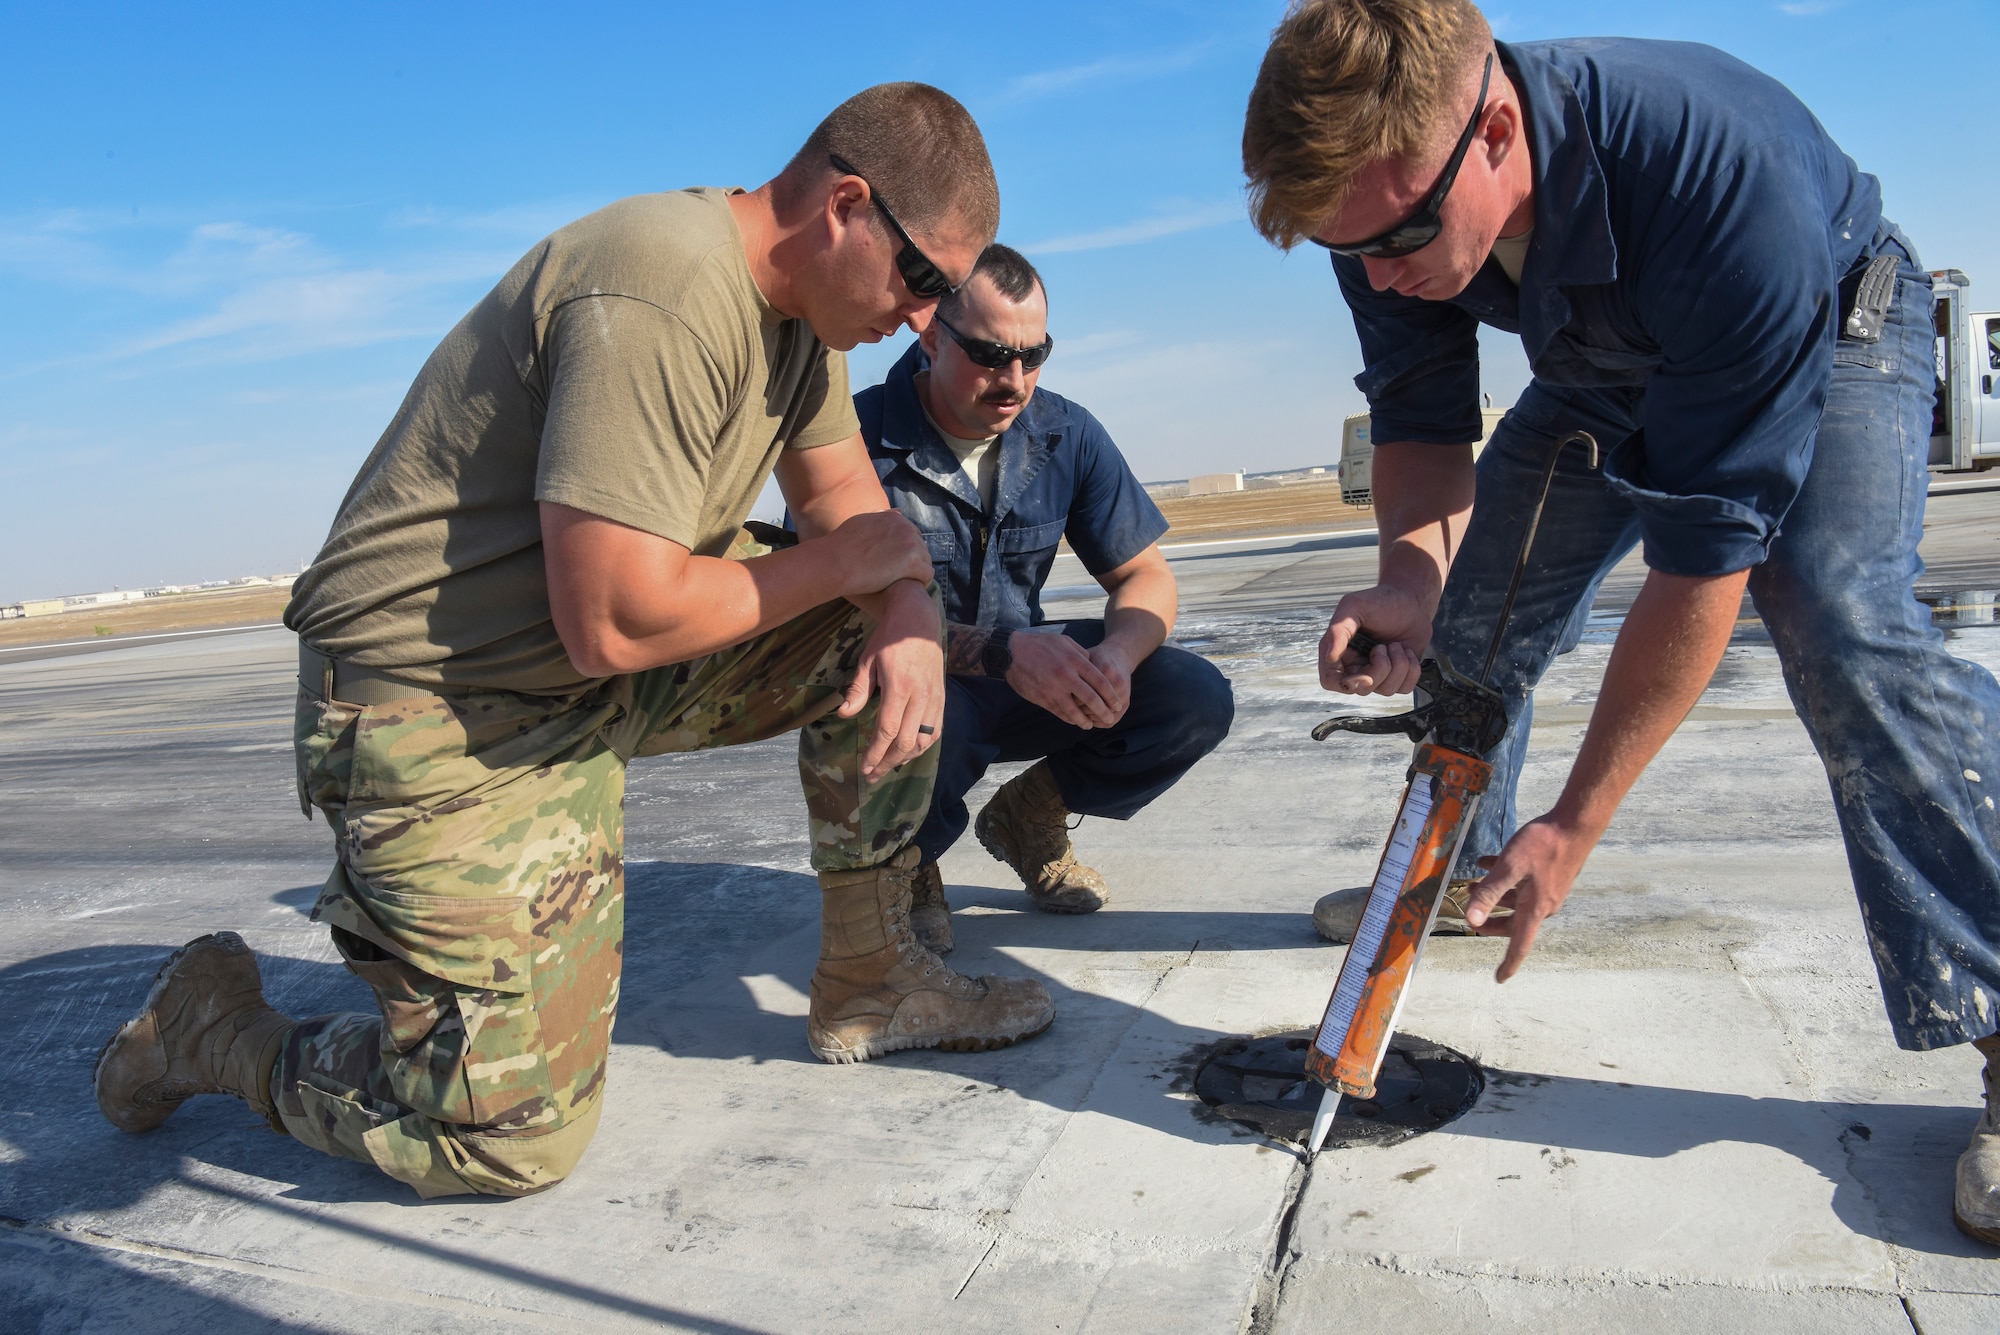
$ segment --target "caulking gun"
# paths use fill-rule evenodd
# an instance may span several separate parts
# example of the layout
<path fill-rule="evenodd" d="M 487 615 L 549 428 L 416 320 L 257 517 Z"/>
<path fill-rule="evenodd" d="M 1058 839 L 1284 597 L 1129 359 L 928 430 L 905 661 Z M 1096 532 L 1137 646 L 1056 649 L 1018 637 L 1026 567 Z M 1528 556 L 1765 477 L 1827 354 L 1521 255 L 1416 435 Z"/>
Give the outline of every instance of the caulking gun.
<path fill-rule="evenodd" d="M 1330 718 L 1311 730 L 1316 741 L 1339 731 L 1376 735 L 1403 734 L 1419 744 L 1391 834 L 1305 1066 L 1306 1074 L 1326 1087 L 1307 1148 L 1315 1156 L 1327 1138 L 1341 1094 L 1370 1099 L 1412 977 L 1478 805 L 1491 779 L 1491 766 L 1480 757 L 1499 743 L 1507 727 L 1502 697 L 1488 683 L 1503 642 L 1557 464 L 1568 445 L 1583 444 L 1594 469 L 1599 448 L 1590 433 L 1578 431 L 1562 437 L 1551 451 L 1480 677 L 1468 678 L 1441 656 L 1422 660 L 1415 709 L 1396 716 L 1347 715 Z M 1380 641 L 1358 629 L 1348 645 L 1365 658 Z"/>

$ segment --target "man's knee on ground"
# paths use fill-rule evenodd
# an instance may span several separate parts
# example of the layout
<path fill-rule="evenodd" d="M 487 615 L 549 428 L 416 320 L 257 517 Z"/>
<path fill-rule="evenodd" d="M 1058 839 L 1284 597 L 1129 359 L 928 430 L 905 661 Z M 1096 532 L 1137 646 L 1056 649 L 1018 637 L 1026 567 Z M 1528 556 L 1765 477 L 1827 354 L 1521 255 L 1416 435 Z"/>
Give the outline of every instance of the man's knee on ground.
<path fill-rule="evenodd" d="M 460 1173 L 484 1194 L 515 1196 L 540 1192 L 565 1181 L 581 1159 L 597 1129 L 602 1106 L 601 1096 L 584 1111 L 554 1130 L 534 1135 L 491 1135 L 469 1128 L 457 1131 L 453 1139 L 478 1167 Z"/>
<path fill-rule="evenodd" d="M 380 1169 L 415 1188 L 424 1197 L 471 1194 L 511 1197 L 535 1194 L 560 1184 L 573 1171 L 596 1132 L 603 1102 L 599 1097 L 585 1110 L 554 1129 L 536 1134 L 489 1134 L 480 1128 L 440 1123 L 416 1113 L 379 1129 L 388 1135 L 370 1134 L 368 1149 Z"/>

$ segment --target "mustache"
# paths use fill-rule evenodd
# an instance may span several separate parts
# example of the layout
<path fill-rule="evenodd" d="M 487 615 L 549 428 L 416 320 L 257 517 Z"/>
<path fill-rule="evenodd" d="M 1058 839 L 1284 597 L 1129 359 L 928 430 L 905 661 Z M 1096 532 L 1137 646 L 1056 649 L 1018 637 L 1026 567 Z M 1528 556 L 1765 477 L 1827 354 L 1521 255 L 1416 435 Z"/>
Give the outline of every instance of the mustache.
<path fill-rule="evenodd" d="M 1015 406 L 1023 404 L 1028 400 L 1026 395 L 1011 391 L 1001 391 L 983 396 L 981 402 L 992 406 L 1001 407 Z"/>

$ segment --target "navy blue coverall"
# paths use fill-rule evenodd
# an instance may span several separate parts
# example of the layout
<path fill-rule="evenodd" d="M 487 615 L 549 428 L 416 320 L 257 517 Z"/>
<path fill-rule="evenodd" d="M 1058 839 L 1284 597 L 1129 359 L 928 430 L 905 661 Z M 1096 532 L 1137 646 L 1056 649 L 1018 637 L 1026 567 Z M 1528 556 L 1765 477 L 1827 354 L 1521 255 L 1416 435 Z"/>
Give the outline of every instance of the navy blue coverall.
<path fill-rule="evenodd" d="M 1142 555 L 1169 527 L 1100 424 L 1082 407 L 1039 387 L 998 442 L 998 474 L 990 512 L 960 463 L 924 416 L 913 380 L 924 365 L 921 347 L 914 344 L 880 385 L 861 391 L 855 400 L 865 440 L 889 500 L 924 532 L 948 621 L 1021 629 L 1045 624 L 1039 597 L 1064 537 L 1090 574 L 1099 575 Z M 1002 678 L 950 675 L 932 808 L 915 839 L 925 860 L 935 860 L 963 834 L 969 819 L 964 797 L 994 762 L 1046 759 L 1065 804 L 1073 813 L 1127 820 L 1166 790 L 1225 737 L 1233 719 L 1233 696 L 1227 679 L 1207 660 L 1167 643 L 1133 669 L 1129 709 L 1111 728 L 1082 729 L 1021 698 Z M 1088 649 L 1103 639 L 1101 619 L 1065 622 L 1062 632 Z"/>

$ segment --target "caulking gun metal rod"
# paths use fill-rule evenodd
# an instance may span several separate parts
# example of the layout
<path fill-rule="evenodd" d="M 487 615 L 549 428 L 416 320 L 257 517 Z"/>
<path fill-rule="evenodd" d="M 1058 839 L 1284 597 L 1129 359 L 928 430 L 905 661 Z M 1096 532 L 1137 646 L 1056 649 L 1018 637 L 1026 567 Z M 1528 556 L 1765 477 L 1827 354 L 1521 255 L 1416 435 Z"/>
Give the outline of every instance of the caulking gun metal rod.
<path fill-rule="evenodd" d="M 1599 447 L 1593 436 L 1586 431 L 1575 431 L 1558 440 L 1548 459 L 1539 492 L 1529 519 L 1519 555 L 1503 603 L 1496 621 L 1486 660 L 1478 680 L 1481 686 L 1488 685 L 1510 621 L 1511 613 L 1523 580 L 1540 520 L 1562 453 L 1569 445 L 1579 443 L 1587 446 L 1591 468 L 1598 467 Z"/>

